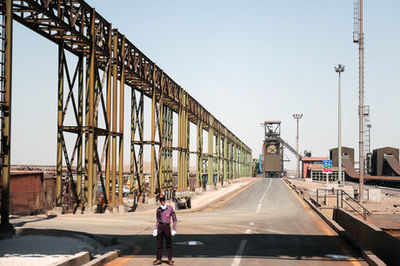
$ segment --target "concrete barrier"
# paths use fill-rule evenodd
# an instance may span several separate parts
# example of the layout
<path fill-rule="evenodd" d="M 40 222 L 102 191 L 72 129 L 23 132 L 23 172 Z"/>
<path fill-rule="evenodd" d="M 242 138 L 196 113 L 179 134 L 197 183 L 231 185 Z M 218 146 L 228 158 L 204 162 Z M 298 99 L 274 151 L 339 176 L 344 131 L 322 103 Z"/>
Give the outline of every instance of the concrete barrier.
<path fill-rule="evenodd" d="M 115 251 L 111 251 L 83 265 L 86 266 L 98 266 L 103 265 L 119 257 L 119 250 L 113 250 Z"/>
<path fill-rule="evenodd" d="M 53 265 L 58 266 L 77 266 L 85 264 L 90 261 L 90 252 L 88 251 L 84 251 L 76 254 L 72 257 L 66 258 L 60 261 L 53 264 Z"/>
<path fill-rule="evenodd" d="M 375 226 L 367 224 L 366 222 L 343 210 L 339 209 L 335 209 L 333 215 L 333 219 L 341 226 L 345 229 L 347 233 L 357 241 L 362 246 L 367 250 L 371 251 L 385 263 L 389 265 L 400 265 L 400 256 L 397 255 L 400 254 L 400 241 L 397 239 L 387 234 L 379 228 Z"/>
<path fill-rule="evenodd" d="M 369 188 L 368 191 L 368 200 L 374 202 L 381 202 L 381 189 L 375 189 Z"/>

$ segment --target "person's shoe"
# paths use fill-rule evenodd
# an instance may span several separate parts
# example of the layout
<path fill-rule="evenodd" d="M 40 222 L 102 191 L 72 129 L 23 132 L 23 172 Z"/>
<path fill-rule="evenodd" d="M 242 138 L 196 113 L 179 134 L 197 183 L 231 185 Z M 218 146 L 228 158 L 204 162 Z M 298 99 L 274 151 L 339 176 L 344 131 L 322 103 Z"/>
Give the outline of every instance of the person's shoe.
<path fill-rule="evenodd" d="M 155 260 L 153 263 L 153 265 L 161 265 L 162 263 L 162 261 L 160 260 Z"/>
<path fill-rule="evenodd" d="M 168 265 L 174 265 L 174 262 L 171 260 L 169 260 L 168 263 Z"/>

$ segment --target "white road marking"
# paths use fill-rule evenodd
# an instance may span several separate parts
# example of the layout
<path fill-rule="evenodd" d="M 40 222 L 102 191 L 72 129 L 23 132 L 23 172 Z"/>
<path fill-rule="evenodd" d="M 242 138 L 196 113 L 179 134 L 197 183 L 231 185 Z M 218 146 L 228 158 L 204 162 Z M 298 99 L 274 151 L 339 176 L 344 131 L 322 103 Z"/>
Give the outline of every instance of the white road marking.
<path fill-rule="evenodd" d="M 256 208 L 256 213 L 260 213 L 259 212 L 262 206 L 262 203 L 259 203 L 257 209 Z"/>
<path fill-rule="evenodd" d="M 245 232 L 245 234 L 251 234 L 252 229 L 251 231 L 251 229 L 247 229 Z"/>
<path fill-rule="evenodd" d="M 247 243 L 247 239 L 243 239 L 240 244 L 233 261 L 231 265 L 232 266 L 239 266 L 244 249 Z"/>
<path fill-rule="evenodd" d="M 256 213 L 259 213 L 261 209 L 262 205 L 262 203 L 267 193 L 270 188 L 272 183 L 272 179 L 271 178 L 269 184 L 260 200 L 256 210 Z"/>

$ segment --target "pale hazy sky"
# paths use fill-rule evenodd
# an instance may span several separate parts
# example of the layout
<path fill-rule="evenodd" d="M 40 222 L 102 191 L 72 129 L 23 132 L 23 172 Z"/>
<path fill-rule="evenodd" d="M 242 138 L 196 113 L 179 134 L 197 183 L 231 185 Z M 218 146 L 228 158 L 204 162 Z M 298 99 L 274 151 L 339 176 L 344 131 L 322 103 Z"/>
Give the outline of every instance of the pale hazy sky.
<path fill-rule="evenodd" d="M 88 4 L 95 7 L 97 11 L 151 59 L 253 150 L 253 157 L 257 157 L 261 150 L 263 130 L 259 124 L 265 120 L 282 120 L 282 137 L 295 147 L 296 123 L 291 114 L 304 113 L 301 123 L 301 150 L 311 150 L 315 156 L 328 156 L 328 150 L 337 144 L 337 75 L 332 67 L 339 62 L 347 67 L 343 77 L 343 145 L 358 148 L 358 46 L 352 42 L 353 24 L 353 0 L 324 1 L 318 0 L 283 0 L 279 1 L 261 0 L 238 1 L 230 0 L 208 0 L 198 1 L 176 0 L 120 0 L 116 1 L 92 0 Z M 12 163 L 56 164 L 57 97 L 57 49 L 56 45 L 15 22 L 14 31 L 12 150 Z M 400 41 L 400 2 L 396 0 L 365 0 L 365 84 L 366 92 L 365 103 L 371 107 L 372 136 L 371 141 L 372 148 L 387 146 L 400 147 L 399 131 L 400 69 L 400 53 L 398 48 Z M 294 157 L 289 155 L 292 160 L 286 167 L 295 168 Z M 130 149 L 127 134 L 125 150 Z M 129 111 L 124 115 L 129 126 Z"/>

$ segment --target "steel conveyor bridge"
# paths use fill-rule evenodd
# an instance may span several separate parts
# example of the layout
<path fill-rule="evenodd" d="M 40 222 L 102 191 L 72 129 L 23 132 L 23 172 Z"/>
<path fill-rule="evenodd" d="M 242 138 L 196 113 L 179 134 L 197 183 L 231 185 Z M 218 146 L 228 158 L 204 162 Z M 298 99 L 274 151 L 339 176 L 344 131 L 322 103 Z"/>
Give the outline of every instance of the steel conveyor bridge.
<path fill-rule="evenodd" d="M 122 33 L 84 1 L 80 0 L 0 0 L 0 9 L 3 20 L 2 27 L 4 33 L 1 37 L 4 48 L 2 55 L 5 70 L 1 91 L 5 93 L 1 105 L 1 115 L 5 125 L 1 128 L 2 182 L 2 207 L 1 212 L 2 224 L 8 223 L 11 135 L 10 129 L 11 117 L 12 63 L 13 21 L 16 21 L 58 45 L 58 105 L 56 206 L 68 205 L 75 210 L 79 207 L 93 208 L 96 198 L 96 193 L 101 183 L 106 205 L 115 206 L 122 203 L 124 129 L 124 89 L 131 90 L 130 104 L 131 127 L 130 138 L 130 180 L 138 185 L 138 193 L 147 193 L 151 196 L 168 191 L 184 191 L 188 189 L 189 179 L 189 154 L 195 154 L 197 158 L 197 185 L 202 185 L 202 176 L 205 172 L 209 176 L 217 175 L 219 180 L 225 180 L 251 174 L 251 149 L 247 146 L 168 75 L 144 54 Z M 144 139 L 144 96 L 151 98 L 151 139 Z M 145 161 L 151 161 L 151 179 L 146 185 L 144 177 L 144 146 L 151 146 L 151 157 Z M 196 140 L 197 146 L 195 151 L 189 150 L 190 130 L 190 123 L 197 125 Z M 178 145 L 173 147 L 173 113 L 178 114 Z M 177 154 L 178 162 L 177 185 L 173 181 L 173 152 Z M 213 152 L 206 153 L 203 149 L 203 130 L 208 131 L 208 150 Z M 69 149 L 64 136 L 67 133 L 75 135 L 75 143 Z M 68 65 L 66 50 L 78 59 L 76 65 Z M 74 117 L 74 124 L 65 124 L 65 117 L 68 112 Z M 120 190 L 117 196 L 115 189 L 118 182 Z M 104 137 L 104 144 L 100 143 L 97 137 Z M 66 202 L 66 193 L 71 197 Z"/>

